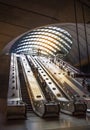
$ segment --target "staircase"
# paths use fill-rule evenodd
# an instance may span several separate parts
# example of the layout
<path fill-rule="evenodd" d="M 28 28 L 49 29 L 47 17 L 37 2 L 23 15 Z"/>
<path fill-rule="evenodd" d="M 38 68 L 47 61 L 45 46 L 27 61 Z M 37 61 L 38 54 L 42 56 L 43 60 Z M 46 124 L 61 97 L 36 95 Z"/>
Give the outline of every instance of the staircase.
<path fill-rule="evenodd" d="M 32 106 L 30 100 L 29 95 L 27 89 L 27 88 L 24 77 L 23 73 L 22 68 L 19 62 L 18 61 L 19 73 L 20 79 L 21 89 L 22 99 L 25 104 L 26 102 L 26 108 L 28 113 L 33 112 Z"/>
<path fill-rule="evenodd" d="M 32 107 L 28 93 L 27 88 L 25 84 L 26 83 L 23 83 L 22 87 L 21 85 L 21 90 L 23 102 L 27 103 L 26 104 L 27 112 L 32 112 L 33 110 L 32 111 Z M 24 82 L 24 79 L 22 77 L 21 81 L 22 80 L 21 82 Z"/>

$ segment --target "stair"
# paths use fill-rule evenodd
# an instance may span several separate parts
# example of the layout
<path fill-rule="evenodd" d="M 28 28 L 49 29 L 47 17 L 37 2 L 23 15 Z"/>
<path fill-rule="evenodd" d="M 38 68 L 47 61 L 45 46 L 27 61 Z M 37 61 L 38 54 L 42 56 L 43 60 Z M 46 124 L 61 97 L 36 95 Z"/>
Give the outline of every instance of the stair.
<path fill-rule="evenodd" d="M 28 93 L 27 89 L 25 84 L 23 84 L 21 88 L 21 90 L 23 102 L 25 102 L 27 107 L 25 108 L 27 108 L 27 112 L 32 112 L 33 111 L 32 108 L 31 104 Z M 24 81 L 23 80 L 23 82 L 24 82 Z"/>
<path fill-rule="evenodd" d="M 18 63 L 19 71 L 20 80 L 21 88 L 22 99 L 25 104 L 26 104 L 26 108 L 28 113 L 33 112 L 33 111 L 30 99 L 27 89 L 27 88 L 24 77 L 21 65 L 19 64 L 21 63 Z"/>

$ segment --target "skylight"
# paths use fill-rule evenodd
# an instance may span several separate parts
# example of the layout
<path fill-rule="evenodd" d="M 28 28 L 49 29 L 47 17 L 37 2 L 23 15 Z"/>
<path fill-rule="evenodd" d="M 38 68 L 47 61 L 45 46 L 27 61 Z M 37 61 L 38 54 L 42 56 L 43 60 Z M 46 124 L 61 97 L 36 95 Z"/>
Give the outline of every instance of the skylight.
<path fill-rule="evenodd" d="M 58 52 L 59 54 L 64 56 L 68 54 L 71 48 L 72 44 L 72 38 L 70 34 L 65 30 L 59 27 L 53 26 L 44 26 L 46 27 L 41 27 L 28 32 L 28 33 L 24 35 L 15 42 L 12 46 L 10 50 L 10 53 L 18 53 L 18 54 L 22 53 L 34 55 L 38 55 L 40 53 L 41 55 L 45 55 L 49 56 L 47 55 L 55 56 Z"/>

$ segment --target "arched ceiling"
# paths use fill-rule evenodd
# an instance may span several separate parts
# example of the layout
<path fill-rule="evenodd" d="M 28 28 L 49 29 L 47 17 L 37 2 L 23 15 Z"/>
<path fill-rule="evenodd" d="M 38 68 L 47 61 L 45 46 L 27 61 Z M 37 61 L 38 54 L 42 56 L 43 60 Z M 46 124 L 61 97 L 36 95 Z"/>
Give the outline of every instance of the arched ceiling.
<path fill-rule="evenodd" d="M 17 40 L 16 41 L 11 47 L 9 51 L 9 53 L 18 53 L 18 54 L 22 53 L 27 54 L 38 55 L 38 53 L 45 55 L 49 55 L 54 56 L 58 53 L 59 53 L 64 56 L 68 54 L 70 49 L 71 49 L 72 43 L 72 39 L 70 34 L 65 30 L 60 28 L 60 27 L 55 26 L 51 25 L 53 26 L 47 26 L 38 28 L 31 31 L 30 31 L 24 35 L 22 36 Z"/>
<path fill-rule="evenodd" d="M 78 61 L 78 51 L 76 33 L 76 29 L 73 24 L 75 23 L 75 17 L 74 4 L 74 0 L 68 0 L 70 1 L 64 0 L 40 0 L 26 0 L 28 1 L 22 0 L 0 0 L 0 54 L 2 54 L 2 51 L 5 46 L 10 42 L 9 46 L 6 47 L 3 52 L 5 52 L 8 50 L 9 50 L 13 43 L 21 37 L 21 35 L 29 30 L 36 29 L 34 28 L 48 25 L 55 24 L 59 23 L 59 28 L 61 28 L 65 30 L 71 34 L 73 41 L 72 48 L 69 54 L 67 55 L 66 60 L 70 61 L 72 63 L 77 63 Z M 86 23 L 90 23 L 90 1 L 88 0 L 76 0 L 76 4 L 77 8 L 76 7 L 77 17 L 77 22 L 79 23 L 83 23 L 83 22 L 82 7 L 81 9 L 82 4 L 81 4 L 82 2 L 84 7 L 85 21 Z M 87 60 L 88 59 L 84 59 L 87 57 L 86 46 L 84 31 L 84 26 L 79 24 L 79 31 L 80 45 L 81 57 L 85 57 L 81 59 L 83 60 Z M 90 35 L 88 35 L 88 44 L 90 40 Z M 81 27 L 83 31 L 80 31 L 80 26 L 83 26 Z M 87 32 L 89 32 L 89 28 L 88 27 Z M 15 40 L 12 42 L 13 38 Z M 82 53 L 82 49 L 83 51 L 85 53 Z M 75 44 L 75 48 L 74 46 Z"/>
<path fill-rule="evenodd" d="M 78 47 L 77 39 L 76 28 L 76 24 L 72 23 L 65 23 L 63 24 L 55 24 L 42 27 L 37 28 L 27 32 L 18 37 L 12 41 L 7 45 L 3 51 L 5 53 L 13 52 L 18 53 L 28 53 L 28 52 L 32 54 L 36 54 L 41 53 L 45 55 L 50 55 L 54 56 L 59 53 L 60 54 L 64 56 L 65 60 L 66 60 L 74 65 L 79 63 L 79 50 L 80 52 L 80 57 L 83 65 L 87 63 L 87 50 L 90 58 L 90 42 L 89 44 L 90 38 L 90 25 L 88 24 L 86 25 L 87 37 L 88 47 L 88 51 L 87 49 L 87 45 L 86 41 L 84 25 L 82 24 L 78 24 L 79 42 L 79 48 Z M 80 48 L 80 51 L 79 49 Z"/>

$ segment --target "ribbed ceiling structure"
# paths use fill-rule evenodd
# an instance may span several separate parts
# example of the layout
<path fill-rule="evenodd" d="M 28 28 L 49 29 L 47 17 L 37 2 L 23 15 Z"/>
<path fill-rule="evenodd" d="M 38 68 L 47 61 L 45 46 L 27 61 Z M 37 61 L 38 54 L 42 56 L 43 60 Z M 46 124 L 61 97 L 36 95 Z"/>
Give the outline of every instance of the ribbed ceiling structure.
<path fill-rule="evenodd" d="M 15 42 L 12 46 L 9 52 L 10 53 L 16 53 L 21 54 L 21 53 L 34 55 L 38 55 L 55 56 L 56 54 L 60 54 L 62 56 L 66 56 L 69 52 L 71 48 L 72 44 L 72 38 L 70 34 L 65 30 L 59 27 L 55 26 L 44 26 L 46 27 L 41 27 L 33 30 L 29 32 L 22 36 L 17 40 Z"/>
<path fill-rule="evenodd" d="M 14 52 L 15 53 L 27 53 L 31 54 L 38 55 L 38 53 L 41 53 L 43 55 L 54 55 L 59 54 L 65 56 L 64 59 L 65 60 L 71 64 L 74 65 L 78 65 L 79 63 L 79 50 L 80 52 L 80 57 L 82 65 L 87 64 L 88 64 L 88 56 L 87 54 L 89 54 L 89 60 L 90 58 L 90 24 L 86 24 L 86 29 L 87 41 L 87 45 L 86 42 L 85 32 L 84 25 L 82 24 L 78 24 L 78 29 L 79 45 L 79 49 L 78 46 L 77 37 L 76 28 L 76 24 L 72 23 L 64 23 L 60 24 L 55 24 L 38 28 L 35 29 L 30 31 L 26 32 L 23 34 L 17 37 L 6 45 L 2 52 L 3 54 L 7 53 L 6 54 Z M 88 50 L 88 53 L 87 52 Z"/>

